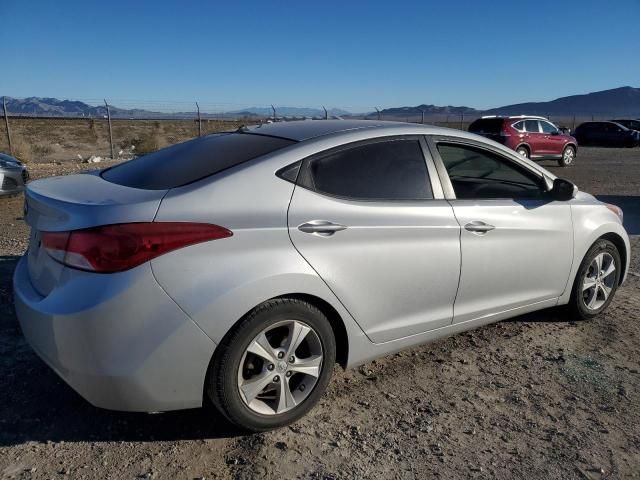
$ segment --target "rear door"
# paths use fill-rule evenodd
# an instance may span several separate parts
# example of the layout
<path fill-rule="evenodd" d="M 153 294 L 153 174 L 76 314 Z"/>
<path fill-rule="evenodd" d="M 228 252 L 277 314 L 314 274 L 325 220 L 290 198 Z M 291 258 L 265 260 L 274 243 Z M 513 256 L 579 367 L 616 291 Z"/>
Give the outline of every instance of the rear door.
<path fill-rule="evenodd" d="M 536 304 L 551 303 L 564 292 L 573 257 L 573 231 L 570 208 L 567 202 L 552 201 L 546 194 L 543 178 L 502 153 L 479 144 L 440 137 L 433 142 L 434 159 L 442 166 L 443 185 L 461 228 L 461 244 L 462 264 L 460 282 L 454 309 L 454 323 L 464 322 Z"/>
<path fill-rule="evenodd" d="M 292 198 L 288 214 L 290 236 L 295 247 L 333 291 L 374 343 L 385 342 L 449 325 L 453 316 L 453 304 L 458 283 L 460 264 L 459 227 L 451 206 L 443 197 L 440 185 L 423 137 L 388 137 L 351 144 L 308 158 L 303 163 Z"/>
<path fill-rule="evenodd" d="M 532 119 L 524 120 L 524 124 L 527 135 L 526 134 L 527 141 L 531 149 L 531 156 L 546 155 L 544 135 L 541 131 L 538 120 Z"/>

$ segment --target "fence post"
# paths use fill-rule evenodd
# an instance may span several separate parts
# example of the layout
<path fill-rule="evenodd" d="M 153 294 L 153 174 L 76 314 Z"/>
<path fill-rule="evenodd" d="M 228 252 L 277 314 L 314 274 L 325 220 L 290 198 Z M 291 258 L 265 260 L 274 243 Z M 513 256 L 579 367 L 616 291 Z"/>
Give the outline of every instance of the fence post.
<path fill-rule="evenodd" d="M 3 109 L 6 128 L 7 138 L 8 141 L 10 154 L 13 156 L 13 149 L 11 136 L 7 110 L 6 103 L 6 97 L 3 96 Z"/>
<path fill-rule="evenodd" d="M 198 136 L 201 137 L 202 135 L 202 126 L 200 110 L 198 102 L 194 102 L 196 103 L 197 110 L 198 128 Z"/>
<path fill-rule="evenodd" d="M 114 159 L 115 157 L 114 146 L 113 142 L 112 127 L 110 112 L 110 108 L 105 98 L 104 100 L 105 106 L 107 111 L 108 125 L 109 131 L 109 135 L 111 154 L 111 158 Z"/>

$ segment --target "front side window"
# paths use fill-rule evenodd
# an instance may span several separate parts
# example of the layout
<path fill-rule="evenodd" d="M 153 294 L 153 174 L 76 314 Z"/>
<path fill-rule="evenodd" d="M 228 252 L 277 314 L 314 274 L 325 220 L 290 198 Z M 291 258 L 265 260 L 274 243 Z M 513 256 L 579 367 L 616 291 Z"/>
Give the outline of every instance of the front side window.
<path fill-rule="evenodd" d="M 357 200 L 421 200 L 433 198 L 424 156 L 419 140 L 398 139 L 365 144 L 342 150 L 311 160 L 309 165 L 310 183 L 309 187 L 320 193 Z"/>
<path fill-rule="evenodd" d="M 457 199 L 524 199 L 541 198 L 545 193 L 541 186 L 541 180 L 523 168 L 493 152 L 471 146 L 441 143 L 437 147 L 441 158 L 445 166 L 452 184 Z"/>
<path fill-rule="evenodd" d="M 538 122 L 537 120 L 526 120 L 525 123 L 525 128 L 527 132 L 534 133 L 538 133 L 540 132 Z"/>
<path fill-rule="evenodd" d="M 557 131 L 558 129 L 552 124 L 548 122 L 543 121 L 539 121 L 543 133 L 550 134 Z"/>

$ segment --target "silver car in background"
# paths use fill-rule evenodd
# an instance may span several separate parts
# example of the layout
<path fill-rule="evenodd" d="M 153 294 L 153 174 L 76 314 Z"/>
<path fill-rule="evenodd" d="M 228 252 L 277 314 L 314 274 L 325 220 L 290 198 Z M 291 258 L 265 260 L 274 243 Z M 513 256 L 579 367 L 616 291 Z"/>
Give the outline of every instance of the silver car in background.
<path fill-rule="evenodd" d="M 328 384 L 335 362 L 347 368 L 396 351 L 527 312 L 565 304 L 573 317 L 590 318 L 604 311 L 627 274 L 630 248 L 620 209 L 603 203 L 501 145 L 466 132 L 420 125 L 384 122 L 328 120 L 271 124 L 195 139 L 99 172 L 40 180 L 30 183 L 26 192 L 26 220 L 32 229 L 29 248 L 14 272 L 15 306 L 25 337 L 40 356 L 73 388 L 97 407 L 130 411 L 159 411 L 199 407 L 208 399 L 236 425 L 255 431 L 282 426 L 302 416 L 316 403 Z"/>
<path fill-rule="evenodd" d="M 0 153 L 0 196 L 15 194 L 22 192 L 29 177 L 27 169 L 18 159 L 6 154 Z"/>

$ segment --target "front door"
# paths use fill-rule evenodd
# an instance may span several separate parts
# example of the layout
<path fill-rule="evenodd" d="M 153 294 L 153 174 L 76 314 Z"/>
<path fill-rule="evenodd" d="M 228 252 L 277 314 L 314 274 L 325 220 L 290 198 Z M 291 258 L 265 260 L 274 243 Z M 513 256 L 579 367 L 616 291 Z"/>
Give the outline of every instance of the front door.
<path fill-rule="evenodd" d="M 288 212 L 288 222 L 291 239 L 295 247 L 335 294 L 373 342 L 382 343 L 451 324 L 460 266 L 460 229 L 450 204 L 443 198 L 437 175 L 422 137 L 387 137 L 381 139 L 353 144 L 306 159 L 301 169 Z"/>
<path fill-rule="evenodd" d="M 549 122 L 540 120 L 540 126 L 544 136 L 544 155 L 551 156 L 558 156 L 562 155 L 566 141 L 565 137 L 561 135 L 557 127 Z"/>
<path fill-rule="evenodd" d="M 573 256 L 573 232 L 570 208 L 566 202 L 553 201 L 549 198 L 541 175 L 505 156 L 477 145 L 444 141 L 436 141 L 435 148 L 447 172 L 455 195 L 450 201 L 461 228 L 461 247 L 462 263 L 460 283 L 454 309 L 454 323 L 472 320 L 556 299 L 565 291 Z"/>

